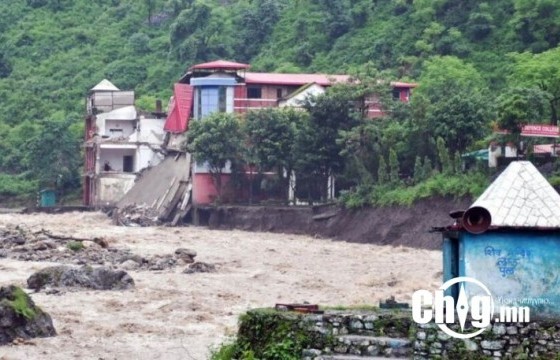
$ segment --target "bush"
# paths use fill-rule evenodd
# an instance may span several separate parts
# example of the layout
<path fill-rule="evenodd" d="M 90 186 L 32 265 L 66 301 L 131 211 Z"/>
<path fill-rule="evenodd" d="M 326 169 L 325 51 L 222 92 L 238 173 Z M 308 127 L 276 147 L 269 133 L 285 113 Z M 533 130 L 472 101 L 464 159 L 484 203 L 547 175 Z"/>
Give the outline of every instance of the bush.
<path fill-rule="evenodd" d="M 80 241 L 71 241 L 66 244 L 67 248 L 73 251 L 77 251 L 75 252 L 82 250 L 84 247 L 83 243 Z"/>
<path fill-rule="evenodd" d="M 18 176 L 6 174 L 0 174 L 0 195 L 9 196 L 25 196 L 34 197 L 37 189 L 37 182 L 33 180 L 29 180 L 22 177 L 23 176 Z"/>
<path fill-rule="evenodd" d="M 457 198 L 464 197 L 477 197 L 483 192 L 489 183 L 488 179 L 484 174 L 477 172 L 470 173 L 451 176 L 439 173 L 413 186 L 407 187 L 401 185 L 396 187 L 389 184 L 384 184 L 372 186 L 359 186 L 354 190 L 345 194 L 341 197 L 341 201 L 344 206 L 348 208 L 357 208 L 365 206 L 389 206 L 393 205 L 404 206 L 410 206 L 415 202 L 422 199 L 439 196 L 445 197 L 450 196 Z"/>

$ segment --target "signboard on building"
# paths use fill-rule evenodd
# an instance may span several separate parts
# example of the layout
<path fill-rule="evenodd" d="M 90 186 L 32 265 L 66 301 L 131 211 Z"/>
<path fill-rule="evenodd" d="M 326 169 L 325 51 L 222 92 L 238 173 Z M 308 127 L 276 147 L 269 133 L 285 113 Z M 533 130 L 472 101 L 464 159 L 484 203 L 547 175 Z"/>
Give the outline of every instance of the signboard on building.
<path fill-rule="evenodd" d="M 559 127 L 554 125 L 536 124 L 528 124 L 523 126 L 522 130 L 520 135 L 528 137 L 539 137 L 560 138 L 560 132 Z M 507 134 L 510 132 L 507 130 L 503 130 L 499 129 L 494 131 L 495 133 L 502 134 Z"/>
<path fill-rule="evenodd" d="M 559 131 L 559 127 L 554 125 L 534 124 L 528 124 L 523 127 L 521 134 L 523 136 L 546 137 L 556 138 L 560 137 Z"/>

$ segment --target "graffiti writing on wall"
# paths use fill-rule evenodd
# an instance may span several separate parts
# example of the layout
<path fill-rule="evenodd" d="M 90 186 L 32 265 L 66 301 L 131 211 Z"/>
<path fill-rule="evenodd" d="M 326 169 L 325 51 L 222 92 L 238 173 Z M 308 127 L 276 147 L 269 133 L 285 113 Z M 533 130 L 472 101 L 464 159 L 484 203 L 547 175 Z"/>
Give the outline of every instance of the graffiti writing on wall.
<path fill-rule="evenodd" d="M 512 250 L 509 250 L 505 256 L 502 256 L 502 249 L 497 249 L 491 246 L 487 246 L 484 250 L 485 257 L 486 256 L 498 257 L 496 265 L 500 272 L 503 277 L 514 275 L 517 267 L 520 261 L 530 260 L 531 256 L 531 251 L 522 247 L 518 247 Z"/>

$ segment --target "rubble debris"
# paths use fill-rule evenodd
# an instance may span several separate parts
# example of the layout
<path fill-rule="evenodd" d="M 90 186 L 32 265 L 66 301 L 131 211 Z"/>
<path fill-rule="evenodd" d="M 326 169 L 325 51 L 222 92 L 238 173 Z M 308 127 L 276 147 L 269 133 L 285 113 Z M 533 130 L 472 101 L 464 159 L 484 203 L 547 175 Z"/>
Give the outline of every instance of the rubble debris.
<path fill-rule="evenodd" d="M 194 258 L 198 255 L 197 254 L 196 251 L 190 249 L 184 248 L 179 248 L 175 250 L 175 256 L 186 264 L 190 264 L 195 262 Z"/>
<path fill-rule="evenodd" d="M 38 291 L 48 286 L 56 288 L 60 287 L 85 288 L 99 290 L 122 290 L 134 287 L 134 281 L 126 271 L 122 270 L 115 270 L 105 267 L 97 267 L 85 266 L 79 267 L 62 265 L 45 268 L 31 275 L 27 280 L 28 288 Z"/>
<path fill-rule="evenodd" d="M 27 293 L 17 286 L 11 285 L 10 286 L 0 287 L 0 345 L 23 343 L 31 338 L 56 336 L 56 332 L 51 319 L 50 315 L 38 307 Z"/>
<path fill-rule="evenodd" d="M 402 303 L 396 301 L 394 296 L 391 296 L 384 301 L 386 302 L 380 302 L 379 307 L 382 309 L 405 309 L 409 308 L 409 304 L 407 303 L 402 302 Z"/>
<path fill-rule="evenodd" d="M 155 210 L 148 206 L 144 205 L 140 205 L 132 204 L 119 209 L 115 209 L 113 213 L 113 218 L 116 225 L 123 226 L 140 226 L 142 227 L 157 226 L 161 224 L 160 220 L 158 218 L 158 214 Z"/>
<path fill-rule="evenodd" d="M 217 270 L 216 269 L 215 265 L 207 263 L 201 262 L 195 262 L 191 264 L 182 272 L 186 274 L 201 273 L 215 272 Z"/>
<path fill-rule="evenodd" d="M 187 153 L 178 153 L 167 156 L 162 162 L 146 171 L 136 182 L 132 188 L 119 200 L 113 213 L 115 224 L 123 226 L 156 226 L 164 223 L 175 226 L 186 217 L 190 210 L 190 193 L 192 186 L 190 170 L 191 164 L 191 155 Z"/>
<path fill-rule="evenodd" d="M 34 231 L 17 225 L 16 227 L 0 227 L 0 258 L 11 258 L 23 261 L 45 261 L 79 265 L 99 265 L 117 268 L 124 270 L 168 270 L 180 265 L 192 264 L 196 255 L 196 251 L 184 248 L 177 249 L 173 254 L 157 255 L 145 257 L 133 253 L 128 249 L 110 247 L 108 241 L 102 238 L 85 239 L 62 235 L 55 235 L 46 230 Z"/>

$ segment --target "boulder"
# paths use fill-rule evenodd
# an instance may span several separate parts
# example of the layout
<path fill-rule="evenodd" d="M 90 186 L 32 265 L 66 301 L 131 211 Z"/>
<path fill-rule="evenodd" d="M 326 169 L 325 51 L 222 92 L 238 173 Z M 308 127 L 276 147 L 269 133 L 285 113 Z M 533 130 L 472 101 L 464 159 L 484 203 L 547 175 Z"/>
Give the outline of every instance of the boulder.
<path fill-rule="evenodd" d="M 186 248 L 179 248 L 175 250 L 175 256 L 182 261 L 187 264 L 194 263 L 195 261 L 194 259 L 197 255 L 196 251 Z"/>
<path fill-rule="evenodd" d="M 11 285 L 12 286 L 0 287 L 0 345 L 4 345 L 12 342 L 17 339 L 28 339 L 38 337 L 46 337 L 55 336 L 56 334 L 50 315 L 45 312 L 35 305 L 32 300 L 21 288 Z"/>
<path fill-rule="evenodd" d="M 216 268 L 215 265 L 207 263 L 201 262 L 197 262 L 190 264 L 183 272 L 183 273 L 188 274 L 196 273 L 209 272 L 215 272 Z"/>
<path fill-rule="evenodd" d="M 37 291 L 47 286 L 52 287 L 71 287 L 86 288 L 98 290 L 120 290 L 134 287 L 134 281 L 127 272 L 120 270 L 115 270 L 105 267 L 94 267 L 86 266 L 78 267 L 62 265 L 45 268 L 39 271 L 30 276 L 27 281 L 28 287 Z"/>
<path fill-rule="evenodd" d="M 137 270 L 140 266 L 141 265 L 137 262 L 131 259 L 125 261 L 120 264 L 120 267 L 125 270 Z"/>

